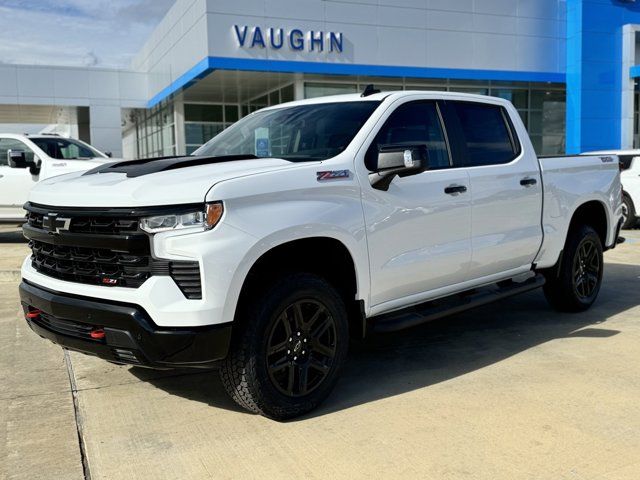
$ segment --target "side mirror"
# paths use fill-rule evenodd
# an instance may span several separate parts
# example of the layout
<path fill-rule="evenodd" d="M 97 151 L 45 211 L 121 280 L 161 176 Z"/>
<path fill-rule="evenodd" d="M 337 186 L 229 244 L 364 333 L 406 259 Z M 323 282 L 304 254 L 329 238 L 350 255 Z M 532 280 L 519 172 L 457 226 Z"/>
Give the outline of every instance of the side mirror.
<path fill-rule="evenodd" d="M 108 151 L 106 152 L 104 152 L 107 157 L 112 158 L 113 155 L 112 152 Z"/>
<path fill-rule="evenodd" d="M 397 176 L 403 177 L 418 174 L 428 169 L 428 154 L 426 145 L 386 145 L 379 147 L 378 152 L 374 154 L 372 169 L 375 170 L 368 176 L 372 187 L 380 190 L 387 191 L 392 180 Z"/>
<path fill-rule="evenodd" d="M 7 150 L 7 157 L 8 163 L 11 168 L 26 168 L 32 166 L 32 162 L 27 159 L 25 151 L 21 150 Z"/>

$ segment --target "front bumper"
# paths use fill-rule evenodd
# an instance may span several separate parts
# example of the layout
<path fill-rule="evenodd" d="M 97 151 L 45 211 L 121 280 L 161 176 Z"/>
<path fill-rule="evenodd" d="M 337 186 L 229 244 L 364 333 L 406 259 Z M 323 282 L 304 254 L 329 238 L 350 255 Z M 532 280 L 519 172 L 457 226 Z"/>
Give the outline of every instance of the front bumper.
<path fill-rule="evenodd" d="M 19 288 L 21 300 L 26 319 L 30 327 L 38 334 L 65 348 L 96 356 L 114 362 L 157 368 L 196 367 L 210 367 L 226 357 L 231 339 L 231 323 L 208 326 L 179 328 L 162 328 L 154 324 L 144 309 L 134 304 L 106 301 L 55 292 L 23 280 Z M 98 335 L 91 337 L 97 332 L 103 332 Z"/>

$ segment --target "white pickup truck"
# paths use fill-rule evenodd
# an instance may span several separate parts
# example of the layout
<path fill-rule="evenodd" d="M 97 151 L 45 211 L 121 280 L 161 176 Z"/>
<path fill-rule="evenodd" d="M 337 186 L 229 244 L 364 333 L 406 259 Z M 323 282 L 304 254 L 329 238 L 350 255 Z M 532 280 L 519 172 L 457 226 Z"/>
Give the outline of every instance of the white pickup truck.
<path fill-rule="evenodd" d="M 393 331 L 542 286 L 551 306 L 574 313 L 589 308 L 598 295 L 603 275 L 603 251 L 615 247 L 621 223 L 621 189 L 618 162 L 614 156 L 537 158 L 517 111 L 509 102 L 495 98 L 440 92 L 367 92 L 295 102 L 267 108 L 245 117 L 187 157 L 109 163 L 91 171 L 45 180 L 34 188 L 27 203 L 28 219 L 23 228 L 33 250 L 22 266 L 21 300 L 27 322 L 36 333 L 65 347 L 115 362 L 157 368 L 218 366 L 228 393 L 244 408 L 277 419 L 291 418 L 315 408 L 331 391 L 345 362 L 349 338 L 361 337 L 369 331 Z"/>
<path fill-rule="evenodd" d="M 108 156 L 83 142 L 50 134 L 27 135 L 17 134 L 0 134 L 0 222 L 20 223 L 24 220 L 24 211 L 22 207 L 27 200 L 29 192 L 34 185 L 41 180 L 55 176 L 78 171 L 85 171 L 111 160 Z"/>

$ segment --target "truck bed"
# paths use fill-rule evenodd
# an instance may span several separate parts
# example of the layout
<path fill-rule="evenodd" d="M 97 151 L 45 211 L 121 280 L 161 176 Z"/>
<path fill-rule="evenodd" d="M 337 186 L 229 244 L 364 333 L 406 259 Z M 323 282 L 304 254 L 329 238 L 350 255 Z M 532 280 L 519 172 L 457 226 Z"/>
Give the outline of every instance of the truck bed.
<path fill-rule="evenodd" d="M 614 245 L 616 234 L 615 223 L 617 219 L 621 192 L 621 186 L 618 173 L 619 166 L 617 157 L 612 155 L 581 156 L 545 156 L 539 157 L 543 183 L 543 206 L 542 225 L 544 237 L 542 247 L 535 261 L 537 268 L 547 268 L 555 264 L 563 248 L 571 217 L 577 206 L 587 202 L 598 202 L 604 209 L 608 222 L 604 244 L 605 248 Z"/>

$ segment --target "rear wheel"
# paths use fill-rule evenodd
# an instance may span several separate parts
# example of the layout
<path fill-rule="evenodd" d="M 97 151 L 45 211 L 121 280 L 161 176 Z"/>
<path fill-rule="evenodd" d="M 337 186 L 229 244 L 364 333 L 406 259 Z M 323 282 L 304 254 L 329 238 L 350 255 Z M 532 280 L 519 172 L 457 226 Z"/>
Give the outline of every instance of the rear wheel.
<path fill-rule="evenodd" d="M 633 228 L 637 221 L 635 209 L 633 202 L 629 196 L 624 192 L 622 200 L 622 209 L 623 221 L 622 228 L 627 229 Z"/>
<path fill-rule="evenodd" d="M 591 227 L 584 225 L 575 228 L 570 232 L 563 253 L 558 270 L 547 275 L 547 281 L 544 287 L 545 296 L 551 305 L 558 310 L 569 312 L 577 312 L 586 310 L 593 304 L 599 292 L 602 280 L 603 270 L 603 251 L 600 237 Z"/>
<path fill-rule="evenodd" d="M 336 383 L 347 353 L 348 341 L 348 328 L 346 308 L 340 295 L 330 284 L 320 277 L 310 274 L 293 274 L 283 278 L 254 301 L 247 309 L 239 331 L 235 334 L 231 350 L 220 371 L 222 381 L 227 391 L 238 404 L 251 411 L 278 420 L 283 420 L 301 415 L 317 407 L 329 394 Z"/>

